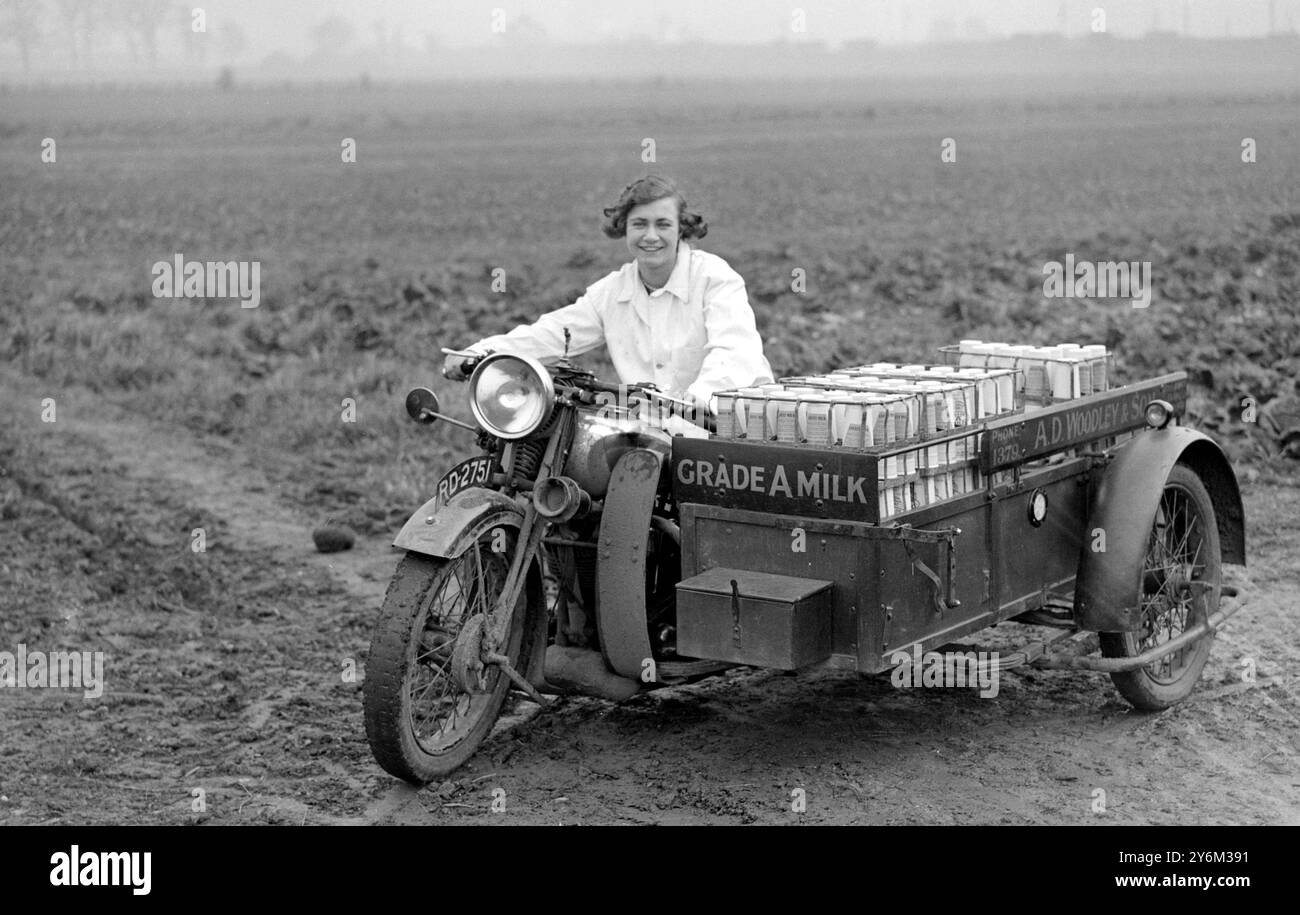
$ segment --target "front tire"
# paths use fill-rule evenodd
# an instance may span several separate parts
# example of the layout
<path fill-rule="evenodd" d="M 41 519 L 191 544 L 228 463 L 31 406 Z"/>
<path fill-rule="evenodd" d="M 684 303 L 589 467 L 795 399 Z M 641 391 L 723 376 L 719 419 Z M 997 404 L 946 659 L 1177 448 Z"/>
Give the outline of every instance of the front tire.
<path fill-rule="evenodd" d="M 454 559 L 440 559 L 409 552 L 401 560 L 387 592 L 370 647 L 363 690 L 364 719 L 367 737 L 375 758 L 387 772 L 418 786 L 446 775 L 465 763 L 491 731 L 511 684 L 496 665 L 487 665 L 480 675 L 481 692 L 467 693 L 453 674 L 452 656 L 457 637 L 469 619 L 489 612 L 503 590 L 514 548 L 513 531 L 507 551 L 493 551 L 491 531 Z M 517 670 L 524 670 L 526 619 L 541 600 L 536 576 L 528 574 L 512 613 L 505 645 L 499 649 Z"/>
<path fill-rule="evenodd" d="M 1134 657 L 1171 639 L 1208 618 L 1218 609 L 1222 579 L 1219 535 L 1211 498 L 1199 477 L 1186 465 L 1178 462 L 1169 474 L 1154 518 L 1138 597 L 1143 611 L 1143 625 L 1137 632 L 1099 633 L 1103 656 L 1115 658 Z M 1212 640 L 1209 636 L 1138 670 L 1110 674 L 1117 689 L 1128 702 L 1142 710 L 1163 710 L 1189 696 L 1209 657 Z"/>

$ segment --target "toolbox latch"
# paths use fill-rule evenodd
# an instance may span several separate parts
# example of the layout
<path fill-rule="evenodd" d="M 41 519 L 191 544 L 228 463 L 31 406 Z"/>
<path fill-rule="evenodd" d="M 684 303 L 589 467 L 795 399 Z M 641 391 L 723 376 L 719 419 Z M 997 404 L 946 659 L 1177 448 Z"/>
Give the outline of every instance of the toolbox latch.
<path fill-rule="evenodd" d="M 738 646 L 741 641 L 741 620 L 740 599 L 738 583 L 733 577 L 730 581 L 731 591 L 731 601 L 733 625 L 733 641 Z"/>

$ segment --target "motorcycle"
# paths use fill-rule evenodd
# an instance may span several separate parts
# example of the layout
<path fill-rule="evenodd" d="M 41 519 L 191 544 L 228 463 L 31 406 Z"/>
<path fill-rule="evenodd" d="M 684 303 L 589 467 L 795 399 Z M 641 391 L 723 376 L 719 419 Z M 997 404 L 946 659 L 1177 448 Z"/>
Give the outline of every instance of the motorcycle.
<path fill-rule="evenodd" d="M 678 657 L 676 647 L 675 587 L 681 576 L 681 538 L 668 467 L 673 438 L 667 430 L 695 422 L 695 407 L 647 385 L 607 385 L 566 358 L 549 367 L 531 358 L 502 353 L 483 355 L 443 350 L 463 358 L 475 426 L 444 415 L 434 391 L 417 387 L 406 398 L 407 415 L 424 425 L 442 421 L 475 433 L 480 451 L 444 474 L 433 495 L 403 526 L 393 545 L 404 551 L 386 594 L 372 639 L 363 690 L 365 729 L 374 757 L 388 773 L 418 785 L 445 776 L 467 761 L 491 731 L 512 688 L 544 706 L 550 701 L 542 693 L 578 692 L 618 700 L 658 686 L 692 680 L 733 665 Z"/>

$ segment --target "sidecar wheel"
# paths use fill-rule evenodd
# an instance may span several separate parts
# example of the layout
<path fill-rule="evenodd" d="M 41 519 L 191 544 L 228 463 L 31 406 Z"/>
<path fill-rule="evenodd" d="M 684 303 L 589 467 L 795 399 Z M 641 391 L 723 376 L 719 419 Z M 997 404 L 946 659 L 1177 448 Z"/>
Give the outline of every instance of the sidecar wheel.
<path fill-rule="evenodd" d="M 1144 612 L 1143 627 L 1137 632 L 1099 633 L 1103 656 L 1115 658 L 1134 657 L 1175 637 L 1209 617 L 1218 609 L 1222 583 L 1220 541 L 1211 497 L 1196 472 L 1182 463 L 1174 465 L 1167 479 L 1150 534 L 1139 598 Z M 1207 637 L 1144 668 L 1110 675 L 1121 696 L 1139 709 L 1156 711 L 1171 707 L 1191 693 L 1209 657 L 1212 639 Z"/>
<path fill-rule="evenodd" d="M 364 722 L 369 743 L 376 759 L 387 772 L 418 786 L 446 775 L 465 763 L 491 731 L 511 684 L 496 665 L 488 665 L 483 672 L 481 692 L 467 693 L 454 676 L 451 661 L 456 639 L 467 620 L 490 609 L 504 587 L 514 546 L 512 536 L 509 550 L 492 551 L 492 537 L 483 537 L 458 557 L 444 560 L 408 552 L 401 560 L 387 592 L 371 644 L 363 690 Z M 541 600 L 537 576 L 529 574 L 515 607 L 503 651 L 517 671 L 523 671 L 526 612 Z"/>

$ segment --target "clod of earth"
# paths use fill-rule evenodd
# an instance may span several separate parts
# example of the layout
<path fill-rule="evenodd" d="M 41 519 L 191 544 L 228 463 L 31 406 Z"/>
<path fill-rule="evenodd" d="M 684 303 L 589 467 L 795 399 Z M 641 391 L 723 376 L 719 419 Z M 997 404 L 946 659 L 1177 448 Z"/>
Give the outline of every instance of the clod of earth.
<path fill-rule="evenodd" d="M 315 529 L 312 534 L 313 540 L 318 551 L 325 553 L 338 552 L 352 548 L 356 540 L 356 534 L 350 527 L 338 525 L 325 525 Z"/>

